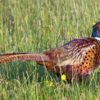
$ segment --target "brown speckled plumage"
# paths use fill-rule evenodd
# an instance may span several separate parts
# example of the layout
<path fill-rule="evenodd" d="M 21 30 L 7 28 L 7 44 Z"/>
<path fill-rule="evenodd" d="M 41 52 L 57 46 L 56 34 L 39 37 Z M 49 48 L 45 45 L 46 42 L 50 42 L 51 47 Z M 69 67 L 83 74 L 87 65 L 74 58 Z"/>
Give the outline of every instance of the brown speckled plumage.
<path fill-rule="evenodd" d="M 95 37 L 90 37 L 92 38 L 75 39 L 69 42 L 58 48 L 53 49 L 49 51 L 44 52 L 40 54 L 28 53 L 11 53 L 1 54 L 0 57 L 0 63 L 3 63 L 7 62 L 20 60 L 22 61 L 33 60 L 37 62 L 39 64 L 46 66 L 47 69 L 52 71 L 56 73 L 64 73 L 66 74 L 68 79 L 72 79 L 73 78 L 78 79 L 82 79 L 82 77 L 86 78 L 88 76 L 96 69 L 99 64 L 100 66 L 100 40 L 96 39 Z M 100 39 L 99 34 L 100 36 L 100 30 L 97 30 L 98 32 L 97 34 L 99 38 Z M 99 26 L 98 24 L 94 24 L 98 26 L 99 28 L 96 29 L 100 29 L 100 24 L 99 22 Z M 94 32 L 93 35 L 95 35 Z"/>

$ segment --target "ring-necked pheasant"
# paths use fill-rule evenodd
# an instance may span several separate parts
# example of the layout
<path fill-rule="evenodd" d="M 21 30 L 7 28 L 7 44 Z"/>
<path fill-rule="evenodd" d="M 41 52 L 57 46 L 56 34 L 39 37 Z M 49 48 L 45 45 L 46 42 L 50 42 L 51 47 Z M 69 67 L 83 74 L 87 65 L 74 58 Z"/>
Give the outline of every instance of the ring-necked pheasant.
<path fill-rule="evenodd" d="M 3 63 L 8 62 L 21 60 L 22 61 L 26 61 L 31 60 L 35 61 L 39 64 L 46 66 L 47 69 L 52 71 L 56 73 L 64 73 L 66 74 L 68 79 L 76 78 L 78 79 L 82 79 L 83 76 L 84 78 L 88 76 L 96 69 L 99 64 L 100 66 L 100 22 L 98 22 L 93 26 L 92 37 L 90 38 L 75 39 L 67 43 L 60 47 L 53 49 L 49 51 L 45 51 L 45 52 L 38 54 L 40 53 L 12 53 L 0 54 L 0 63 Z"/>

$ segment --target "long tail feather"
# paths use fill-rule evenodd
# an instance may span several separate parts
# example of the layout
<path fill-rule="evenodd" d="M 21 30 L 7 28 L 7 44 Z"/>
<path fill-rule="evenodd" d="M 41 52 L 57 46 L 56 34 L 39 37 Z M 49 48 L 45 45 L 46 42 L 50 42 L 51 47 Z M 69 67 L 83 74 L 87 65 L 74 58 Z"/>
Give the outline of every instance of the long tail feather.
<path fill-rule="evenodd" d="M 11 53 L 0 53 L 0 57 L 7 56 L 15 55 L 22 54 L 34 54 L 32 53 L 27 53 L 29 52 L 25 53 L 23 52 L 17 53 L 13 53 L 15 52 Z"/>
<path fill-rule="evenodd" d="M 3 63 L 15 61 L 33 61 L 31 60 L 35 61 L 39 61 L 37 62 L 42 61 L 50 61 L 50 59 L 47 55 L 43 54 L 39 54 L 29 53 L 8 53 L 4 54 L 1 54 L 0 57 L 1 55 L 0 59 L 0 63 Z"/>

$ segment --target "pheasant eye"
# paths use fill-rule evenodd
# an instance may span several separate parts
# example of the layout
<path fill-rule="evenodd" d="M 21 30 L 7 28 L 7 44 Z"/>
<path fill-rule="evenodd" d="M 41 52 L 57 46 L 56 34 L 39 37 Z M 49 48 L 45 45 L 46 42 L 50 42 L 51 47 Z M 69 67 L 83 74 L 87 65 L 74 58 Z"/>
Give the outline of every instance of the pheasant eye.
<path fill-rule="evenodd" d="M 96 27 L 100 27 L 100 24 L 97 24 Z"/>
<path fill-rule="evenodd" d="M 97 24 L 96 27 L 97 30 L 100 31 L 100 24 Z M 100 32 L 99 33 L 100 35 Z"/>

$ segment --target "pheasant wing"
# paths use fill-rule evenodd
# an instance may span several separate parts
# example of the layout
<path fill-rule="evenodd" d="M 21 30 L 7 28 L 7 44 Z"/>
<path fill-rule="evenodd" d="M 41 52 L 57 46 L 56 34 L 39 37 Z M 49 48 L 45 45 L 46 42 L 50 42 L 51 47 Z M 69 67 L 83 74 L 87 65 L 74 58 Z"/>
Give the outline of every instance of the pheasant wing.
<path fill-rule="evenodd" d="M 55 64 L 55 66 L 62 66 L 73 65 L 77 65 L 83 62 L 85 58 L 85 54 L 90 50 L 93 48 L 95 48 L 94 39 L 88 38 L 84 38 L 86 39 L 75 39 L 59 48 L 53 50 L 49 52 L 49 51 L 45 53 L 48 55 L 49 55 Z"/>

